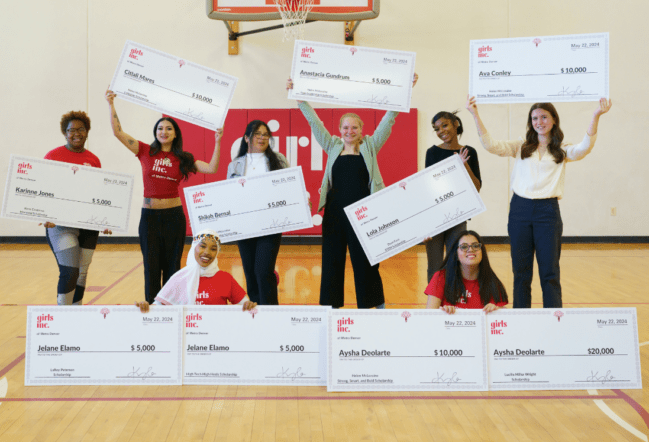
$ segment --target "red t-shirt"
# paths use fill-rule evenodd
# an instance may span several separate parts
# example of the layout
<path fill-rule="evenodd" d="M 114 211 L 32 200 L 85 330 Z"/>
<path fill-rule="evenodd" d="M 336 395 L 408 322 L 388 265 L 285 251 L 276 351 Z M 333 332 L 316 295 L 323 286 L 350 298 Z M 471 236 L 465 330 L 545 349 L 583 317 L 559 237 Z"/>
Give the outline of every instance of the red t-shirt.
<path fill-rule="evenodd" d="M 99 168 L 101 168 L 101 163 L 98 157 L 86 149 L 80 153 L 73 152 L 69 150 L 64 146 L 60 146 L 50 151 L 45 155 L 44 159 L 81 165 Z"/>
<path fill-rule="evenodd" d="M 466 302 L 461 298 L 459 302 L 455 305 L 456 308 L 471 309 L 481 309 L 485 307 L 481 300 L 479 292 L 479 284 L 478 280 L 467 280 L 463 278 L 464 287 L 466 288 Z M 424 293 L 430 296 L 434 296 L 442 300 L 442 306 L 451 305 L 444 297 L 445 283 L 445 270 L 444 269 L 435 273 L 430 283 L 425 290 Z M 494 303 L 500 307 L 507 305 L 507 302 Z"/>
<path fill-rule="evenodd" d="M 160 151 L 154 156 L 149 156 L 150 146 L 147 144 L 139 141 L 139 149 L 136 155 L 140 161 L 143 175 L 144 193 L 144 198 L 174 198 L 179 196 L 179 184 L 183 177 L 180 171 L 180 161 L 174 153 Z"/>
<path fill-rule="evenodd" d="M 219 271 L 212 277 L 201 277 L 199 280 L 199 286 L 195 304 L 198 305 L 227 305 L 228 301 L 232 304 L 239 304 L 246 294 L 244 290 L 229 273 L 223 271 Z"/>

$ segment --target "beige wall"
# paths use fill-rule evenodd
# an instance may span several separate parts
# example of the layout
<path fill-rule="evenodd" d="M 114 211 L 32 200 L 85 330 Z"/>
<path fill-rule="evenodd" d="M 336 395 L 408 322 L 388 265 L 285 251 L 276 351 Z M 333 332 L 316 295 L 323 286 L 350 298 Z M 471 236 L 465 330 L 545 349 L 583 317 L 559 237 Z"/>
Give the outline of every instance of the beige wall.
<path fill-rule="evenodd" d="M 357 35 L 357 45 L 416 51 L 420 81 L 414 91 L 412 106 L 420 110 L 419 161 L 421 168 L 426 148 L 438 141 L 432 133 L 429 121 L 437 111 L 458 109 L 467 129 L 461 142 L 478 148 L 484 185 L 481 194 L 489 210 L 472 221 L 470 226 L 485 235 L 506 235 L 510 162 L 482 151 L 472 121 L 464 108 L 468 84 L 468 51 L 470 39 L 604 32 L 610 32 L 610 89 L 615 107 L 601 120 L 596 148 L 584 161 L 568 164 L 565 196 L 561 203 L 565 236 L 649 236 L 647 150 L 640 129 L 647 126 L 649 54 L 647 48 L 649 4 L 646 0 L 622 1 L 580 0 L 535 2 L 507 0 L 437 2 L 429 0 L 383 0 L 381 14 L 377 20 L 362 22 Z M 295 103 L 286 99 L 284 85 L 291 65 L 292 43 L 282 43 L 281 30 L 241 38 L 239 56 L 227 56 L 227 35 L 223 23 L 206 19 L 204 1 L 159 0 L 155 2 L 72 0 L 61 2 L 34 0 L 27 2 L 7 2 L 0 20 L 0 114 L 4 132 L 0 146 L 0 181 L 4 183 L 10 153 L 40 157 L 64 141 L 57 125 L 61 114 L 73 109 L 87 111 L 94 122 L 87 147 L 99 156 L 105 168 L 141 176 L 139 162 L 111 136 L 104 92 L 112 77 L 120 53 L 127 38 L 239 77 L 232 108 L 294 108 Z M 488 129 L 497 138 L 517 138 L 524 134 L 528 105 L 482 105 L 481 113 Z M 117 99 L 117 106 L 124 129 L 136 138 L 149 139 L 157 113 Z M 595 103 L 558 104 L 566 140 L 580 141 L 589 123 Z M 321 22 L 307 25 L 304 39 L 342 43 L 342 23 Z M 0 219 L 0 236 L 43 235 L 43 231 L 34 224 Z M 136 236 L 142 186 L 138 178 L 129 235 Z M 260 23 L 242 23 L 242 31 L 260 27 Z M 617 207 L 617 217 L 610 216 L 611 207 Z"/>

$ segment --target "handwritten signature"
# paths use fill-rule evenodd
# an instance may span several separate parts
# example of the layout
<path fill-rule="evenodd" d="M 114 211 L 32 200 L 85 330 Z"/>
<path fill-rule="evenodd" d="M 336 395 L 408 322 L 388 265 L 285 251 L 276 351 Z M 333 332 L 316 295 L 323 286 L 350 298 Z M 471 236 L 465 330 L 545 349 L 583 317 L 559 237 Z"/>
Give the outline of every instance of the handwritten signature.
<path fill-rule="evenodd" d="M 452 213 L 452 212 L 445 215 L 444 222 L 447 222 L 458 218 L 465 213 L 465 212 L 457 208 L 455 213 Z"/>
<path fill-rule="evenodd" d="M 611 375 L 611 370 L 608 370 L 605 375 L 601 376 L 599 376 L 599 372 L 595 372 L 591 371 L 591 376 L 588 376 L 586 380 L 588 382 L 601 382 L 603 383 L 607 381 L 611 381 L 616 378 L 613 378 L 615 377 Z"/>
<path fill-rule="evenodd" d="M 276 375 L 278 376 L 276 377 L 283 378 L 291 378 L 289 379 L 294 380 L 297 378 L 304 377 L 304 372 L 303 374 L 300 366 L 295 372 L 291 373 L 289 373 L 290 368 L 284 369 L 282 366 L 282 371 Z"/>
<path fill-rule="evenodd" d="M 432 383 L 445 383 L 446 385 L 450 385 L 454 383 L 460 382 L 460 378 L 458 377 L 456 372 L 455 372 L 448 378 L 444 378 L 444 373 L 441 374 L 437 373 L 437 377 L 432 379 Z"/>
<path fill-rule="evenodd" d="M 194 111 L 190 108 L 186 113 L 188 116 L 204 121 L 203 114 L 202 112 L 198 112 L 198 113 Z"/>
<path fill-rule="evenodd" d="M 385 104 L 389 104 L 389 101 L 387 97 L 385 97 L 382 99 L 374 95 L 372 95 L 372 96 L 369 100 L 365 101 L 368 103 Z"/>
<path fill-rule="evenodd" d="M 273 219 L 270 227 L 272 228 L 279 227 L 283 227 L 289 224 L 290 224 L 289 218 L 287 217 L 282 221 L 281 221 L 278 219 Z"/>
<path fill-rule="evenodd" d="M 91 216 L 89 220 L 86 221 L 86 223 L 94 224 L 99 225 L 107 225 L 108 223 L 108 221 L 106 217 L 100 220 L 97 219 L 97 216 Z"/>
<path fill-rule="evenodd" d="M 143 373 L 140 373 L 140 369 L 138 366 L 137 370 L 134 366 L 133 371 L 127 374 L 127 377 L 136 378 L 140 378 L 153 377 L 156 373 L 152 372 L 152 367 L 149 367 L 147 371 Z"/>
<path fill-rule="evenodd" d="M 573 97 L 577 95 L 581 95 L 584 94 L 583 90 L 578 86 L 573 90 L 571 90 L 567 87 L 562 87 L 561 91 L 559 91 L 558 95 L 561 96 L 568 96 Z"/>

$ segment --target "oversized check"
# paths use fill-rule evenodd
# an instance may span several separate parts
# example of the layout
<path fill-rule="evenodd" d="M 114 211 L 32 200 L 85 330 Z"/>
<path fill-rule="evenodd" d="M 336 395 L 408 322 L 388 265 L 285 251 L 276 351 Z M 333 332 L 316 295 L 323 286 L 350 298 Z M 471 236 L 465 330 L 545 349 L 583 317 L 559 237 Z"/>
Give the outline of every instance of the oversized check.
<path fill-rule="evenodd" d="M 128 40 L 123 50 L 110 87 L 120 98 L 200 126 L 212 130 L 222 127 L 237 83 L 237 78 Z"/>
<path fill-rule="evenodd" d="M 107 228 L 115 232 L 128 232 L 134 176 L 86 166 L 22 156 L 11 155 L 1 213 L 2 217 L 20 220 L 40 222 L 48 221 L 63 226 L 102 231 Z"/>
<path fill-rule="evenodd" d="M 409 113 L 416 56 L 414 52 L 408 52 L 316 42 L 296 40 L 294 50 L 291 74 L 294 86 L 289 92 L 290 99 L 396 111 Z"/>
<path fill-rule="evenodd" d="M 603 97 L 609 97 L 609 33 L 570 35 L 481 40 L 470 40 L 470 67 L 469 94 L 476 97 L 478 103 L 578 102 L 583 101 L 596 101 Z"/>
<path fill-rule="evenodd" d="M 182 306 L 152 306 L 149 313 L 143 314 L 135 306 L 48 306 L 44 307 L 28 307 L 27 314 L 25 385 L 180 385 L 182 381 L 182 347 L 183 311 Z"/>
<path fill-rule="evenodd" d="M 328 320 L 328 381 L 327 386 L 329 391 L 486 391 L 488 387 L 485 316 L 481 310 L 464 310 L 453 315 L 437 310 L 331 310 Z"/>
<path fill-rule="evenodd" d="M 186 319 L 184 384 L 245 385 L 290 385 L 317 386 L 326 384 L 326 317 L 331 307 L 259 306 L 249 312 L 241 312 L 241 306 L 185 306 Z"/>
<path fill-rule="evenodd" d="M 458 155 L 454 155 L 363 199 L 352 205 L 345 207 L 345 212 L 371 264 L 374 265 L 411 247 L 418 244 L 427 237 L 432 237 L 485 211 L 485 206 Z"/>
<path fill-rule="evenodd" d="M 185 188 L 184 194 L 193 233 L 209 227 L 218 233 L 223 243 L 249 238 L 313 227 L 308 198 L 301 167 L 294 167 L 274 171 L 260 175 L 236 178 Z"/>
<path fill-rule="evenodd" d="M 490 365 L 490 390 L 562 390 L 595 389 L 642 389 L 642 382 L 639 350 L 636 308 L 547 309 L 528 309 L 500 310 L 487 315 L 488 329 L 488 350 Z"/>

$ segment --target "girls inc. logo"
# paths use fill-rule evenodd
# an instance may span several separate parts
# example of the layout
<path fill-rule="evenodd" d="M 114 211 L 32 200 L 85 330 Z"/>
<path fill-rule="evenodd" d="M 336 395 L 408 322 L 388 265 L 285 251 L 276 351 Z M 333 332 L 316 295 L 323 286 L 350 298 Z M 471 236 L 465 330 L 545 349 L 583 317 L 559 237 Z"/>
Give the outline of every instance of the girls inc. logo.
<path fill-rule="evenodd" d="M 23 162 L 18 164 L 18 168 L 17 173 L 20 174 L 28 174 L 27 170 L 31 170 L 32 168 L 31 164 Z"/>
<path fill-rule="evenodd" d="M 501 321 L 496 321 L 491 323 L 491 327 L 490 334 L 495 335 L 503 335 L 504 330 L 501 329 L 503 328 L 507 328 L 507 323 L 503 320 L 499 320 Z"/>
<path fill-rule="evenodd" d="M 311 47 L 304 47 L 303 49 L 302 47 L 301 56 L 303 58 L 310 58 L 310 54 L 314 53 L 315 52 L 313 48 Z"/>
<path fill-rule="evenodd" d="M 197 192 L 192 195 L 193 201 L 194 204 L 203 202 L 202 198 L 200 198 L 205 196 L 204 192 L 200 191 L 198 192 Z"/>
<path fill-rule="evenodd" d="M 368 209 L 364 206 L 362 206 L 354 212 L 358 220 L 361 220 L 367 217 L 367 214 L 363 213 L 366 212 Z"/>
<path fill-rule="evenodd" d="M 354 324 L 354 320 L 350 318 L 344 318 L 337 320 L 337 331 L 340 332 L 351 332 L 350 327 L 347 327 L 347 325 L 352 325 Z"/>
<path fill-rule="evenodd" d="M 492 47 L 488 46 L 483 46 L 479 48 L 478 49 L 478 58 L 488 58 L 488 56 L 487 52 L 489 52 L 493 50 Z"/>
<path fill-rule="evenodd" d="M 153 166 L 152 170 L 157 172 L 161 172 L 165 173 L 167 171 L 163 168 L 166 167 L 172 167 L 172 163 L 170 159 L 167 157 L 163 159 L 156 159 Z"/>
<path fill-rule="evenodd" d="M 198 321 L 202 321 L 202 316 L 199 314 L 190 314 L 186 316 L 186 327 L 189 328 L 197 328 L 198 326 L 197 320 Z"/>
<path fill-rule="evenodd" d="M 49 324 L 47 323 L 53 321 L 54 317 L 52 315 L 48 314 L 46 315 L 41 315 L 37 317 L 36 329 L 37 328 L 49 328 Z"/>

